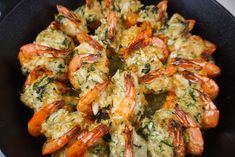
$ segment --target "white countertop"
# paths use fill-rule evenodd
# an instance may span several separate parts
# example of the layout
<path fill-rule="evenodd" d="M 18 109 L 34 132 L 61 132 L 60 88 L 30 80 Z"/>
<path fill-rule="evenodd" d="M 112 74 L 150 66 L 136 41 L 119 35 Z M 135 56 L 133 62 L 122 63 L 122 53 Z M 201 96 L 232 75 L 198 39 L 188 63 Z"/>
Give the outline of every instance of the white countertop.
<path fill-rule="evenodd" d="M 218 2 L 224 6 L 227 10 L 233 14 L 234 17 L 235 15 L 235 0 L 217 0 Z"/>

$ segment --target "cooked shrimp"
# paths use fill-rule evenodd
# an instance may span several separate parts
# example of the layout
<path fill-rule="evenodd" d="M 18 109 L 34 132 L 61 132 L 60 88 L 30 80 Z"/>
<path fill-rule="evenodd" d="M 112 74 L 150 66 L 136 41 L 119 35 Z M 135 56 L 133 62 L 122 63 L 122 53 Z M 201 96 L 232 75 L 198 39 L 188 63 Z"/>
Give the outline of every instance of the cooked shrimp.
<path fill-rule="evenodd" d="M 112 6 L 113 0 L 104 0 L 105 4 L 105 6 L 106 8 L 110 8 Z"/>
<path fill-rule="evenodd" d="M 56 5 L 58 12 L 62 14 L 68 19 L 73 22 L 73 23 L 79 27 L 80 27 L 81 23 L 81 22 L 76 15 L 77 14 L 75 14 L 71 11 L 65 7 L 61 5 Z"/>
<path fill-rule="evenodd" d="M 51 75 L 52 73 L 52 72 L 45 68 L 40 66 L 37 67 L 32 71 L 31 72 L 28 76 L 26 80 L 25 85 L 30 85 L 41 76 L 45 74 Z"/>
<path fill-rule="evenodd" d="M 219 119 L 219 111 L 215 105 L 211 100 L 207 94 L 200 92 L 202 91 L 196 90 L 200 95 L 200 97 L 205 105 L 204 110 L 204 112 L 202 116 L 202 124 L 205 129 L 212 128 L 216 127 L 218 123 Z"/>
<path fill-rule="evenodd" d="M 157 37 L 153 37 L 152 40 L 152 42 L 151 42 L 153 46 L 155 46 L 162 50 L 163 56 L 164 56 L 162 60 L 163 61 L 164 61 L 168 58 L 169 52 L 167 48 L 167 46 L 163 40 Z"/>
<path fill-rule="evenodd" d="M 50 57 L 55 57 L 55 58 L 59 57 L 68 53 L 67 51 L 54 49 L 49 47 L 37 44 L 36 44 L 30 43 L 32 44 L 27 44 L 21 47 L 20 50 L 19 55 L 18 53 L 18 58 L 22 66 L 26 60 L 29 60 L 33 58 L 33 57 L 46 55 L 48 54 L 52 56 Z"/>
<path fill-rule="evenodd" d="M 66 154 L 66 157 L 82 157 L 83 155 L 90 146 L 91 146 L 98 140 L 103 136 L 109 132 L 109 128 L 105 125 L 103 124 L 101 124 L 99 125 L 90 131 L 87 132 L 80 136 L 79 140 L 78 140 L 69 147 Z"/>
<path fill-rule="evenodd" d="M 71 11 L 65 7 L 60 5 L 57 5 L 57 9 L 59 13 L 55 18 L 56 23 L 55 24 L 56 27 L 54 28 L 58 28 L 65 33 L 70 36 L 75 37 L 77 33 L 82 32 L 88 32 L 86 24 L 86 21 L 84 17 L 80 15 L 76 14 L 72 11 Z"/>
<path fill-rule="evenodd" d="M 195 155 L 201 155 L 203 151 L 204 147 L 204 142 L 201 131 L 197 124 L 195 122 L 192 117 L 182 110 L 178 108 L 176 108 L 175 111 L 177 117 L 181 123 L 182 125 L 186 127 L 186 129 L 185 131 L 188 137 L 188 141 L 186 143 L 186 148 L 188 153 Z"/>
<path fill-rule="evenodd" d="M 152 40 L 151 39 L 150 37 L 152 36 L 152 29 L 150 25 L 150 24 L 147 23 L 145 27 L 147 28 L 142 32 L 137 35 L 133 41 L 129 43 L 127 47 L 123 48 L 120 50 L 122 55 L 125 59 L 129 54 L 130 53 L 136 50 L 144 47 L 150 44 Z"/>
<path fill-rule="evenodd" d="M 125 21 L 126 26 L 130 27 L 136 25 L 138 21 L 139 16 L 138 13 L 129 13 L 129 15 L 128 15 L 126 20 Z"/>
<path fill-rule="evenodd" d="M 115 36 L 116 32 L 117 18 L 117 17 L 116 13 L 112 12 L 109 14 L 109 16 L 107 20 L 108 24 L 109 24 L 108 31 L 108 35 L 109 39 L 113 40 Z"/>
<path fill-rule="evenodd" d="M 128 126 L 125 126 L 124 132 L 125 138 L 125 148 L 124 157 L 133 157 L 135 156 L 133 150 L 133 134 L 132 130 L 130 130 Z"/>
<path fill-rule="evenodd" d="M 158 21 L 162 21 L 164 19 L 165 15 L 168 5 L 166 4 L 168 4 L 168 0 L 161 0 L 163 1 L 159 2 L 157 6 L 159 14 L 157 21 L 158 19 Z"/>
<path fill-rule="evenodd" d="M 69 66 L 69 72 L 68 74 L 70 82 L 76 89 L 79 89 L 80 88 L 78 82 L 73 77 L 73 73 L 74 73 L 81 68 L 82 64 L 85 63 L 93 63 L 97 62 L 97 55 L 91 54 L 81 54 L 76 56 L 70 61 Z"/>
<path fill-rule="evenodd" d="M 78 33 L 77 36 L 77 40 L 81 43 L 86 42 L 91 45 L 94 49 L 96 49 L 100 51 L 102 51 L 104 47 L 90 36 L 88 34 L 84 33 Z"/>
<path fill-rule="evenodd" d="M 167 94 L 166 100 L 163 105 L 163 108 L 170 109 L 171 108 L 175 108 L 177 99 L 177 97 L 174 91 L 169 91 Z"/>
<path fill-rule="evenodd" d="M 187 24 L 188 22 L 188 27 L 187 31 L 189 32 L 193 29 L 196 22 L 195 20 L 186 20 Z"/>
<path fill-rule="evenodd" d="M 143 76 L 139 78 L 140 83 L 148 83 L 152 81 L 162 75 L 169 76 L 170 76 L 176 73 L 177 69 L 175 66 L 170 66 L 165 68 L 159 69 L 154 70 Z"/>
<path fill-rule="evenodd" d="M 173 120 L 172 119 L 169 123 L 169 132 L 170 136 L 173 141 L 174 149 L 174 156 L 177 157 L 184 157 L 185 155 L 185 147 L 183 135 L 182 130 L 182 126 L 175 121 Z"/>
<path fill-rule="evenodd" d="M 86 0 L 86 6 L 89 10 L 90 9 L 92 4 L 91 5 L 92 1 L 93 0 Z"/>
<path fill-rule="evenodd" d="M 105 80 L 104 82 L 96 85 L 88 92 L 80 98 L 78 103 L 77 106 L 77 110 L 85 113 L 89 115 L 91 114 L 92 110 L 91 104 L 104 89 L 108 86 L 109 82 L 109 80 Z"/>
<path fill-rule="evenodd" d="M 42 154 L 44 155 L 53 153 L 64 147 L 75 135 L 80 128 L 79 126 L 75 126 L 63 135 L 61 137 L 54 139 L 47 140 L 44 144 L 42 150 Z"/>
<path fill-rule="evenodd" d="M 204 40 L 205 49 L 204 50 L 202 54 L 203 56 L 207 58 L 207 57 L 212 55 L 216 50 L 216 45 L 206 40 Z"/>
<path fill-rule="evenodd" d="M 214 99 L 217 95 L 219 91 L 219 88 L 215 81 L 207 77 L 194 73 L 188 72 L 189 71 L 186 71 L 182 72 L 183 76 L 187 79 L 193 82 L 199 83 L 201 86 L 204 92 L 208 94 L 210 97 L 210 98 Z"/>
<path fill-rule="evenodd" d="M 34 113 L 33 117 L 30 120 L 28 124 L 28 129 L 29 133 L 33 136 L 37 136 L 41 135 L 41 126 L 44 121 L 53 113 L 55 112 L 64 105 L 64 102 L 62 101 L 59 101 L 43 106 L 38 112 Z"/>
<path fill-rule="evenodd" d="M 203 60 L 195 59 L 181 59 L 175 58 L 177 59 L 170 64 L 180 67 L 181 67 L 188 70 L 191 69 L 196 70 L 196 71 L 200 70 L 202 74 L 206 74 L 204 75 L 211 77 L 215 77 L 220 74 L 221 71 L 219 67 L 213 63 L 211 62 L 207 62 Z"/>
<path fill-rule="evenodd" d="M 135 91 L 134 79 L 132 75 L 128 73 L 126 73 L 124 74 L 125 88 L 125 97 L 119 106 L 115 114 L 117 114 L 121 116 L 126 119 L 129 119 L 133 114 L 135 106 L 136 90 Z"/>

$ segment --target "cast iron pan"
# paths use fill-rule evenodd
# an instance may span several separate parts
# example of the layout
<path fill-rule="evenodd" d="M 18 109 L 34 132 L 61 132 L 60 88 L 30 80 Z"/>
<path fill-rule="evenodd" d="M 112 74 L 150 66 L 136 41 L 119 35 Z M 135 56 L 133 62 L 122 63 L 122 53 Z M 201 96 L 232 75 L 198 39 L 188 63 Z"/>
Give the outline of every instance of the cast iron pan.
<path fill-rule="evenodd" d="M 3 0 L 0 1 L 0 8 L 2 3 L 6 3 L 6 9 L 11 7 L 7 4 L 10 2 L 17 5 L 0 21 L 0 148 L 7 157 L 34 157 L 41 156 L 41 147 L 44 139 L 39 138 L 34 138 L 29 135 L 27 131 L 27 123 L 33 113 L 19 101 L 19 93 L 24 82 L 24 78 L 21 74 L 17 57 L 18 50 L 21 45 L 32 42 L 35 38 L 37 34 L 47 26 L 53 18 L 53 15 L 56 13 L 55 4 L 59 3 L 73 9 L 85 2 L 78 0 Z M 169 13 L 178 12 L 187 18 L 195 19 L 197 23 L 193 32 L 217 44 L 218 49 L 214 56 L 216 63 L 222 68 L 222 73 L 217 80 L 220 87 L 220 93 L 216 101 L 216 103 L 221 113 L 220 122 L 217 128 L 209 130 L 204 134 L 205 140 L 205 150 L 203 156 L 224 157 L 235 157 L 235 151 L 235 68 L 235 18 L 216 2 L 211 0 L 170 0 L 169 9 Z M 156 4 L 158 0 L 145 0 L 145 4 Z M 6 14 L 6 10 L 3 10 L 3 14 Z"/>

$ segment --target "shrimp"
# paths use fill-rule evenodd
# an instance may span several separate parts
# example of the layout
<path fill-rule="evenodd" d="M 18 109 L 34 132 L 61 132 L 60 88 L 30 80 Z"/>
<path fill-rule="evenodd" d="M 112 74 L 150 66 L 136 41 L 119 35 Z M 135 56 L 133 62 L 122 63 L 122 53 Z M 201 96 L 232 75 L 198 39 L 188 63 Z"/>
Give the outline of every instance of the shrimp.
<path fill-rule="evenodd" d="M 93 48 L 98 50 L 101 51 L 105 48 L 104 47 L 90 36 L 88 34 L 84 33 L 78 33 L 76 37 L 77 37 L 77 40 L 81 43 L 86 42 L 92 46 Z"/>
<path fill-rule="evenodd" d="M 202 117 L 202 124 L 205 129 L 212 128 L 216 127 L 218 123 L 219 119 L 219 111 L 215 105 L 211 100 L 209 96 L 207 94 L 203 93 L 200 91 L 195 89 L 200 95 L 200 97 L 204 103 L 205 105 L 204 110 L 205 108 L 205 110 Z"/>
<path fill-rule="evenodd" d="M 135 37 L 135 38 L 132 42 L 131 41 L 127 47 L 121 49 L 120 52 L 121 50 L 121 56 L 122 54 L 125 59 L 131 52 L 132 52 L 139 49 L 149 45 L 151 43 L 152 29 L 149 23 L 146 23 L 146 26 L 143 26 L 147 28 L 146 29 Z"/>
<path fill-rule="evenodd" d="M 73 77 L 73 73 L 80 69 L 83 63 L 93 63 L 97 62 L 97 55 L 91 54 L 81 54 L 76 56 L 70 61 L 69 66 L 69 70 L 68 74 L 70 82 L 76 89 L 79 89 L 80 88 L 78 82 Z"/>
<path fill-rule="evenodd" d="M 169 132 L 170 136 L 173 141 L 174 149 L 174 156 L 177 157 L 184 157 L 185 155 L 185 147 L 184 140 L 182 132 L 182 126 L 175 121 L 173 120 L 172 119 L 169 123 Z"/>
<path fill-rule="evenodd" d="M 157 37 L 153 37 L 152 40 L 152 42 L 151 42 L 153 46 L 155 46 L 162 50 L 162 52 L 164 56 L 164 58 L 160 61 L 165 61 L 168 57 L 169 56 L 169 52 L 167 48 L 167 46 L 163 40 Z"/>
<path fill-rule="evenodd" d="M 204 92 L 208 94 L 210 97 L 210 98 L 214 99 L 218 94 L 219 90 L 219 88 L 215 81 L 207 77 L 194 73 L 189 72 L 187 71 L 183 71 L 182 73 L 185 78 L 193 82 L 199 83 L 201 86 Z"/>
<path fill-rule="evenodd" d="M 30 85 L 36 80 L 40 77 L 45 74 L 51 75 L 52 73 L 52 72 L 45 68 L 41 66 L 36 67 L 32 72 L 31 70 L 31 72 L 28 76 L 25 83 L 25 87 L 26 85 Z"/>
<path fill-rule="evenodd" d="M 159 12 L 159 15 L 157 21 L 162 21 L 164 19 L 165 15 L 164 15 L 167 9 L 168 5 L 166 4 L 168 4 L 168 0 L 163 0 L 159 3 L 158 3 L 157 7 Z"/>
<path fill-rule="evenodd" d="M 54 139 L 47 140 L 44 144 L 42 150 L 42 154 L 44 155 L 53 153 L 64 147 L 75 135 L 80 128 L 80 126 L 75 126 L 63 135 L 61 137 Z"/>
<path fill-rule="evenodd" d="M 127 73 L 124 74 L 125 88 L 125 97 L 118 108 L 116 112 L 116 114 L 120 115 L 121 116 L 126 119 L 130 118 L 132 115 L 134 111 L 135 106 L 136 104 L 135 105 L 136 92 L 134 83 L 134 79 L 132 75 Z"/>
<path fill-rule="evenodd" d="M 133 131 L 128 128 L 130 127 L 126 126 L 125 127 L 124 131 L 125 137 L 125 148 L 124 157 L 134 157 L 133 144 Z"/>
<path fill-rule="evenodd" d="M 116 32 L 117 18 L 117 17 L 116 13 L 112 12 L 109 14 L 109 16 L 107 20 L 108 24 L 109 24 L 108 31 L 108 36 L 112 41 L 114 39 Z"/>
<path fill-rule="evenodd" d="M 176 58 L 176 60 L 171 63 L 173 65 L 184 68 L 185 69 L 189 69 L 193 68 L 192 69 L 197 71 L 199 70 L 204 74 L 205 72 L 206 76 L 212 77 L 215 77 L 220 74 L 221 71 L 219 67 L 218 66 L 211 62 L 207 62 L 203 60 L 195 59 L 182 59 Z"/>
<path fill-rule="evenodd" d="M 86 6 L 89 10 L 91 7 L 92 0 L 86 0 Z"/>
<path fill-rule="evenodd" d="M 77 26 L 80 27 L 81 22 L 76 15 L 77 14 L 75 14 L 71 11 L 65 7 L 61 5 L 56 5 L 58 12 L 64 15 L 64 17 L 65 17 L 71 21 Z"/>
<path fill-rule="evenodd" d="M 94 101 L 101 92 L 106 88 L 107 88 L 108 84 L 109 84 L 109 80 L 105 80 L 104 82 L 96 85 L 87 93 L 80 98 L 78 103 L 77 106 L 77 110 L 85 113 L 90 114 L 92 112 L 92 108 L 90 104 Z"/>
<path fill-rule="evenodd" d="M 189 32 L 193 29 L 196 22 L 195 20 L 189 19 L 191 20 L 186 20 L 186 24 L 187 22 L 188 24 L 187 32 Z"/>
<path fill-rule="evenodd" d="M 177 68 L 174 66 L 168 66 L 168 67 L 160 69 L 157 69 L 152 71 L 145 75 L 141 77 L 139 77 L 140 84 L 141 83 L 148 83 L 152 81 L 162 75 L 169 76 L 171 76 L 177 72 Z"/>
<path fill-rule="evenodd" d="M 207 57 L 212 55 L 216 50 L 216 45 L 206 40 L 204 40 L 205 49 L 204 50 L 202 53 L 203 56 L 207 58 Z"/>
<path fill-rule="evenodd" d="M 82 157 L 88 148 L 91 146 L 103 136 L 109 132 L 109 128 L 105 125 L 103 124 L 101 124 L 99 125 L 90 131 L 86 132 L 82 135 L 81 136 L 78 140 L 69 147 L 66 154 L 66 157 Z"/>
<path fill-rule="evenodd" d="M 57 58 L 68 53 L 68 51 L 63 50 L 59 50 L 45 46 L 37 44 L 30 43 L 30 44 L 23 45 L 20 49 L 20 52 L 18 54 L 18 58 L 20 62 L 21 66 L 22 65 L 28 60 L 32 59 L 34 57 L 38 56 L 42 56 L 46 54 L 48 54 L 53 55 L 51 56 Z"/>
<path fill-rule="evenodd" d="M 166 100 L 163 105 L 163 108 L 170 109 L 171 108 L 175 108 L 177 97 L 175 93 L 176 92 L 171 91 L 170 90 L 167 94 Z"/>
<path fill-rule="evenodd" d="M 130 27 L 136 25 L 138 21 L 139 16 L 138 13 L 136 13 L 132 12 L 134 13 L 129 13 L 129 15 L 128 15 L 126 20 L 125 21 L 126 26 Z"/>
<path fill-rule="evenodd" d="M 186 143 L 186 148 L 188 153 L 195 155 L 201 155 L 203 151 L 204 147 L 204 142 L 200 128 L 198 126 L 191 116 L 187 114 L 187 113 L 182 110 L 176 107 L 175 112 L 178 119 L 185 128 L 186 126 L 186 130 L 185 131 L 188 136 L 188 141 Z"/>
<path fill-rule="evenodd" d="M 110 8 L 112 6 L 113 2 L 113 0 L 104 0 L 105 4 L 106 9 L 107 8 Z"/>
<path fill-rule="evenodd" d="M 41 130 L 42 124 L 51 114 L 55 112 L 64 105 L 64 101 L 58 101 L 54 102 L 50 104 L 43 106 L 38 112 L 34 113 L 33 117 L 30 120 L 28 124 L 28 129 L 29 133 L 33 136 L 37 136 L 41 135 Z"/>

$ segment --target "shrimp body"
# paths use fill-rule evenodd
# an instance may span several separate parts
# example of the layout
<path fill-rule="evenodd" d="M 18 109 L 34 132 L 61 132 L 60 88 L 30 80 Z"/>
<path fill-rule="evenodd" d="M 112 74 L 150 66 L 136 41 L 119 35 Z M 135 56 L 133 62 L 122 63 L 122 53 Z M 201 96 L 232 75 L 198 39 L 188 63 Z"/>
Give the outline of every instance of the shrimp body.
<path fill-rule="evenodd" d="M 134 128 L 133 128 L 128 124 L 123 124 L 116 126 L 112 126 L 112 129 L 110 130 L 111 138 L 111 142 L 109 143 L 110 155 L 111 156 L 117 156 L 121 154 L 123 154 L 124 157 L 134 157 L 132 156 L 139 157 L 147 157 L 147 146 L 145 140 L 139 135 L 135 132 Z"/>
<path fill-rule="evenodd" d="M 66 156 L 67 157 L 74 157 L 74 156 L 78 157 L 82 157 L 88 148 L 91 146 L 98 140 L 103 136 L 109 132 L 109 130 L 107 126 L 103 124 L 101 124 L 99 125 L 90 131 L 87 132 L 80 136 L 80 137 L 76 142 L 71 145 L 67 151 Z"/>
<path fill-rule="evenodd" d="M 45 46 L 37 44 L 26 44 L 20 48 L 20 51 L 18 55 L 18 58 L 22 66 L 22 70 L 24 73 L 28 73 L 30 72 L 38 66 L 41 66 L 46 68 L 53 72 L 56 76 L 58 78 L 62 80 L 65 79 L 65 74 L 67 71 L 66 60 L 69 53 L 68 52 L 68 51 L 63 50 L 59 50 Z"/>
<path fill-rule="evenodd" d="M 68 88 L 64 83 L 60 82 L 55 79 L 50 71 L 42 67 L 38 67 L 32 71 L 28 76 L 27 80 L 26 80 L 24 88 L 20 98 L 22 102 L 24 102 L 27 106 L 31 108 L 36 112 L 46 104 L 50 104 L 54 102 L 62 100 L 63 98 L 62 94 L 64 94 L 68 92 Z"/>
<path fill-rule="evenodd" d="M 124 118 L 129 119 L 127 118 L 131 117 L 134 111 L 135 106 L 136 92 L 134 84 L 134 80 L 132 76 L 130 74 L 126 73 L 124 74 L 125 84 L 125 98 L 124 98 L 116 112 L 116 113 Z"/>
<path fill-rule="evenodd" d="M 174 156 L 177 157 L 184 157 L 185 155 L 185 145 L 183 137 L 182 126 L 173 120 L 169 122 L 169 132 L 170 136 L 173 140 L 174 152 Z"/>
<path fill-rule="evenodd" d="M 188 138 L 186 144 L 186 148 L 188 153 L 196 155 L 201 155 L 203 151 L 204 147 L 204 142 L 200 128 L 199 128 L 195 122 L 192 117 L 185 113 L 183 110 L 176 108 L 175 113 L 179 120 L 187 129 L 186 128 L 186 133 Z"/>
<path fill-rule="evenodd" d="M 208 48 L 206 42 L 201 37 L 194 35 L 189 35 L 187 36 L 183 36 L 179 38 L 174 41 L 172 41 L 172 48 L 171 50 L 172 52 L 169 57 L 169 61 L 170 61 L 176 58 L 190 59 L 194 59 L 196 58 L 200 59 L 204 59 L 209 57 L 209 55 L 205 55 L 205 50 L 206 52 Z M 190 51 L 192 53 L 187 53 Z M 212 51 L 215 51 L 216 47 L 215 49 Z"/>
<path fill-rule="evenodd" d="M 218 94 L 219 90 L 219 88 L 215 81 L 207 77 L 199 75 L 200 74 L 191 73 L 187 71 L 184 71 L 183 73 L 184 77 L 193 82 L 199 83 L 201 86 L 204 92 L 208 94 L 210 97 L 210 98 L 214 99 Z"/>
<path fill-rule="evenodd" d="M 68 36 L 63 32 L 55 28 L 55 27 L 52 22 L 52 24 L 48 26 L 49 27 L 39 33 L 36 38 L 35 40 L 35 44 L 37 44 L 45 46 L 58 50 L 72 51 L 74 49 L 75 45 L 71 37 Z"/>
<path fill-rule="evenodd" d="M 91 104 L 104 89 L 107 88 L 108 84 L 109 84 L 109 80 L 105 80 L 104 82 L 96 85 L 87 93 L 80 98 L 77 105 L 77 110 L 85 113 L 89 115 L 90 113 L 91 115 L 92 109 Z"/>
<path fill-rule="evenodd" d="M 209 76 L 210 77 L 214 77 L 220 74 L 220 70 L 221 71 L 219 67 L 213 63 L 211 62 L 207 62 L 202 60 L 192 59 L 175 59 L 177 60 L 171 63 L 171 64 L 179 67 L 185 69 L 189 70 L 192 69 L 192 70 L 197 72 L 198 71 L 203 75 Z"/>
<path fill-rule="evenodd" d="M 218 123 L 219 119 L 219 111 L 215 105 L 211 100 L 209 96 L 207 94 L 200 92 L 202 91 L 197 90 L 197 91 L 200 95 L 200 97 L 202 100 L 205 106 L 204 108 L 205 108 L 202 118 L 202 124 L 205 129 L 212 128 L 216 127 Z"/>
<path fill-rule="evenodd" d="M 65 33 L 71 36 L 75 37 L 77 33 L 83 32 L 87 32 L 88 31 L 86 25 L 85 26 L 86 22 L 81 16 L 79 16 L 65 7 L 61 5 L 58 5 L 56 6 L 59 13 L 56 17 L 55 20 L 58 24 L 57 24 L 60 30 L 61 30 Z"/>
<path fill-rule="evenodd" d="M 48 154 L 50 154 L 56 151 L 57 151 L 66 145 L 74 136 L 80 128 L 79 126 L 76 126 L 74 127 L 70 130 L 60 137 L 56 139 L 47 140 L 44 144 L 43 146 L 42 153 L 43 155 Z"/>
<path fill-rule="evenodd" d="M 62 105 L 64 105 L 63 101 L 57 101 L 59 102 L 55 102 L 51 104 L 43 106 L 39 111 L 35 113 L 31 119 L 28 124 L 28 129 L 29 133 L 33 136 L 37 136 L 41 135 L 41 132 L 42 124 L 52 113 L 57 111 L 61 106 L 62 108 Z"/>
<path fill-rule="evenodd" d="M 128 120 L 135 121 L 139 121 L 140 118 L 143 113 L 146 103 L 146 101 L 141 90 L 141 88 L 138 83 L 137 76 L 132 73 L 127 72 L 125 71 L 121 73 L 117 71 L 112 80 L 113 84 L 111 85 L 113 89 L 114 93 L 111 96 L 113 102 L 111 111 L 110 112 L 111 117 L 115 120 L 113 121 L 118 123 L 117 124 L 120 122 Z"/>

